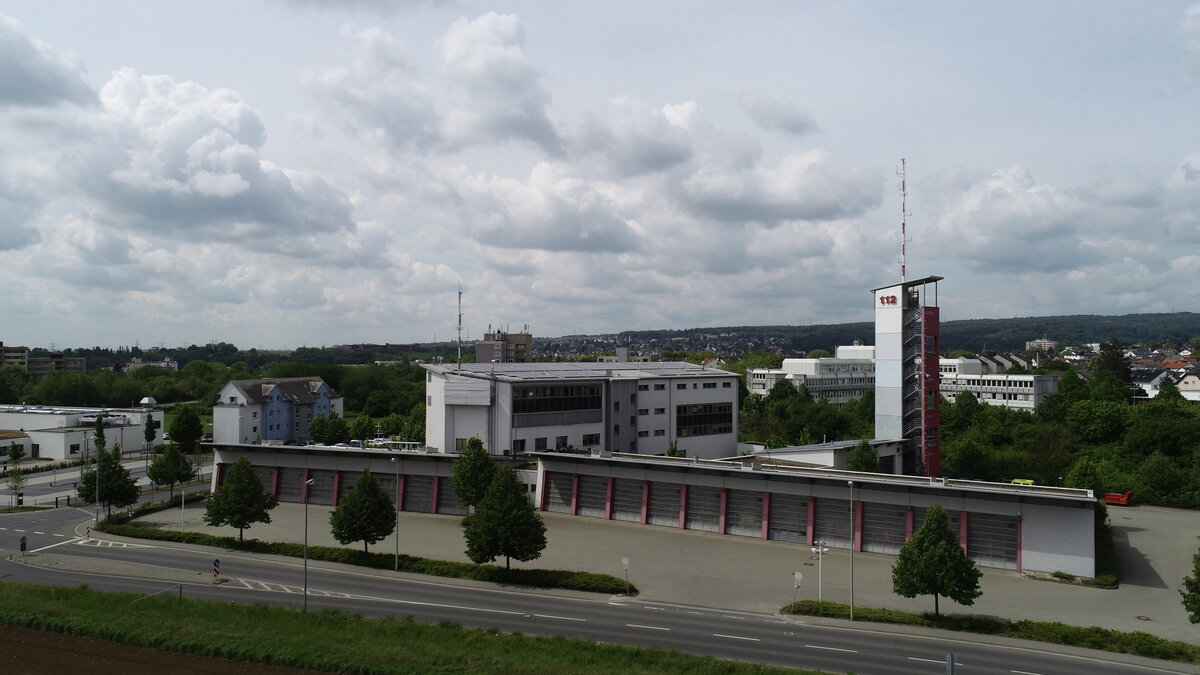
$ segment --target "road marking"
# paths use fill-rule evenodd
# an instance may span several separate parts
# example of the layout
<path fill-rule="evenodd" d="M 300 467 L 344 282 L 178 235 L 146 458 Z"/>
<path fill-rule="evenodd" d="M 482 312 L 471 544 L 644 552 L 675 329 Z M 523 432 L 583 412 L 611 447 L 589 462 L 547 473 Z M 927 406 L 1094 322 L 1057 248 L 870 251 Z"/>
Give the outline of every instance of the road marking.
<path fill-rule="evenodd" d="M 756 642 L 761 641 L 757 638 L 724 634 L 718 634 L 714 633 L 713 636 L 718 637 L 730 639 L 734 639 L 748 641 L 754 641 Z"/>
<path fill-rule="evenodd" d="M 636 624 L 626 624 L 627 627 L 646 629 L 653 630 L 664 631 L 668 631 L 671 629 L 666 627 L 652 626 Z"/>
<path fill-rule="evenodd" d="M 55 537 L 64 537 L 65 535 L 57 533 L 55 533 L 51 535 Z"/>
<path fill-rule="evenodd" d="M 945 664 L 945 659 L 933 659 L 914 657 L 906 657 L 910 660 L 933 663 Z M 956 660 L 955 665 L 957 666 L 964 665 Z M 1011 671 L 1014 672 L 1022 672 L 1020 671 Z M 1036 674 L 1027 674 L 1030 675 L 1038 675 Z"/>
<path fill-rule="evenodd" d="M 60 542 L 37 549 L 30 551 L 30 553 L 34 553 L 42 551 L 59 546 L 74 543 L 76 539 L 69 540 Z"/>
<path fill-rule="evenodd" d="M 703 612 L 691 611 L 686 611 L 687 614 L 696 615 L 701 615 L 705 614 Z"/>
<path fill-rule="evenodd" d="M 666 611 L 665 608 L 661 607 L 651 606 L 646 606 L 643 608 L 650 610 L 662 611 Z"/>
<path fill-rule="evenodd" d="M 12 531 L 24 533 L 27 531 L 23 529 L 15 529 Z"/>
<path fill-rule="evenodd" d="M 34 534 L 41 535 L 45 535 L 45 533 L 40 531 L 34 531 Z"/>
<path fill-rule="evenodd" d="M 1042 675 L 1039 673 L 1035 673 L 1027 671 L 1014 670 L 1010 670 L 1010 672 L 1015 673 L 1021 675 Z"/>
<path fill-rule="evenodd" d="M 494 609 L 435 603 L 406 600 L 398 600 L 397 603 L 404 604 L 432 607 L 436 607 L 446 609 L 454 609 L 474 611 L 489 613 L 520 616 L 524 614 L 523 612 Z"/>
<path fill-rule="evenodd" d="M 826 650 L 843 652 L 852 653 L 858 653 L 858 650 L 850 649 L 839 648 L 824 646 L 804 644 L 805 647 L 810 648 Z"/>
<path fill-rule="evenodd" d="M 742 616 L 728 615 L 722 615 L 723 618 L 732 619 L 743 620 L 746 618 Z"/>
<path fill-rule="evenodd" d="M 583 618 L 569 617 L 550 615 L 538 614 L 534 614 L 534 616 L 541 618 L 554 619 L 561 620 L 582 622 L 586 622 L 587 620 Z"/>

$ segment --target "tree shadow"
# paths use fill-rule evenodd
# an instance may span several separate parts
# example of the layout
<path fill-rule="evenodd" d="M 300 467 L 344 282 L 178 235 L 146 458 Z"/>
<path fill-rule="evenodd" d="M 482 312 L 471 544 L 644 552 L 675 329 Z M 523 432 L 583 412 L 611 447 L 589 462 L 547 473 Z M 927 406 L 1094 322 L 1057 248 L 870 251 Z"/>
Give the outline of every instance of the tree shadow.
<path fill-rule="evenodd" d="M 1118 578 L 1121 585 L 1131 585 L 1152 588 L 1160 588 L 1165 589 L 1170 587 L 1154 568 L 1148 556 L 1129 543 L 1129 534 L 1135 532 L 1143 532 L 1144 528 L 1114 524 L 1112 526 L 1114 552 L 1116 560 Z"/>

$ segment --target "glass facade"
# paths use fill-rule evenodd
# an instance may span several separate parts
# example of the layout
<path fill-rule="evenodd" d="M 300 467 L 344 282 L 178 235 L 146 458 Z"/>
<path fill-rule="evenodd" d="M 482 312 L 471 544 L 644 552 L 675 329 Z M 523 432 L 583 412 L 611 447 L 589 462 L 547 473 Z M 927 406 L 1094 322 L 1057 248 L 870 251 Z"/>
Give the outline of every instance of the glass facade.
<path fill-rule="evenodd" d="M 559 385 L 513 387 L 513 408 L 515 414 L 576 411 L 581 410 L 599 410 L 602 406 L 601 386 L 597 384 L 565 384 Z"/>
<path fill-rule="evenodd" d="M 677 405 L 676 420 L 677 429 L 676 436 L 680 438 L 707 435 L 733 433 L 733 413 L 732 404 L 728 402 L 722 403 L 713 403 L 682 405 Z"/>

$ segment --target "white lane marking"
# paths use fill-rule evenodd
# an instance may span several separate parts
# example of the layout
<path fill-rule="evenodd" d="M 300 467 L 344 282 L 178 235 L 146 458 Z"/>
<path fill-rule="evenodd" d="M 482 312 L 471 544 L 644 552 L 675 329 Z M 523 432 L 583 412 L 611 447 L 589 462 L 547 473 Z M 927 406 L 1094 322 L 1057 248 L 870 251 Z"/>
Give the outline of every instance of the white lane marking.
<path fill-rule="evenodd" d="M 722 615 L 723 618 L 732 619 L 743 620 L 746 618 L 742 616 L 728 615 Z"/>
<path fill-rule="evenodd" d="M 858 653 L 858 650 L 815 645 L 805 644 L 804 647 L 810 648 L 826 650 L 843 652 L 852 653 Z"/>
<path fill-rule="evenodd" d="M 59 537 L 64 537 L 65 535 L 57 533 L 55 533 L 50 536 Z"/>
<path fill-rule="evenodd" d="M 4 527 L 0 527 L 0 530 L 6 530 L 9 528 Z"/>
<path fill-rule="evenodd" d="M 245 588 L 250 589 L 254 589 L 254 588 L 250 583 L 250 582 L 245 579 L 238 579 L 238 580 Z"/>
<path fill-rule="evenodd" d="M 534 614 L 535 617 L 569 621 L 586 622 L 587 620 L 583 618 L 569 617 L 560 616 L 552 615 L 538 614 Z"/>
<path fill-rule="evenodd" d="M 12 531 L 24 533 L 27 531 L 23 529 L 15 529 Z"/>
<path fill-rule="evenodd" d="M 34 531 L 34 534 L 41 535 L 45 535 L 45 533 L 40 531 Z"/>
<path fill-rule="evenodd" d="M 720 634 L 714 633 L 713 636 L 718 637 L 730 639 L 734 639 L 748 641 L 753 641 L 757 642 L 761 639 L 751 637 L 731 635 L 725 634 Z"/>
<path fill-rule="evenodd" d="M 504 610 L 474 607 L 436 603 L 401 600 L 396 602 L 403 604 L 451 609 L 465 610 L 499 614 L 523 616 L 523 612 Z"/>
<path fill-rule="evenodd" d="M 42 551 L 59 546 L 74 543 L 78 539 L 71 539 L 50 545 L 30 551 L 30 553 L 34 553 Z"/>
<path fill-rule="evenodd" d="M 1015 673 L 1021 675 L 1043 675 L 1039 673 L 1035 673 L 1027 671 L 1014 670 L 1010 670 L 1010 672 Z"/>
<path fill-rule="evenodd" d="M 651 606 L 645 606 L 644 608 L 649 610 L 664 611 L 665 611 L 665 608 L 661 607 Z"/>
<path fill-rule="evenodd" d="M 945 659 L 933 659 L 914 657 L 906 657 L 910 660 L 933 663 L 945 664 Z M 957 666 L 962 665 L 962 663 L 956 660 L 955 665 Z M 1038 675 L 1036 674 L 1028 674 L 1031 675 Z M 1012 671 L 1015 672 L 1021 672 L 1019 671 Z"/>
<path fill-rule="evenodd" d="M 665 631 L 669 631 L 671 628 L 664 627 L 654 626 L 635 624 L 626 624 L 627 627 L 638 628 L 652 630 Z"/>
<path fill-rule="evenodd" d="M 694 615 L 701 615 L 705 614 L 703 612 L 691 611 L 686 611 L 687 614 Z"/>

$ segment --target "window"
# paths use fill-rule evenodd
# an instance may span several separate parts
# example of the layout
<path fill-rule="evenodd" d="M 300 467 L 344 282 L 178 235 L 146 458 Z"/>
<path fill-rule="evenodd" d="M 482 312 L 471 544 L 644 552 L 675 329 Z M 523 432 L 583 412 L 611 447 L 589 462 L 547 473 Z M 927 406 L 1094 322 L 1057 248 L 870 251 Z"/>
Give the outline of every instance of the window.
<path fill-rule="evenodd" d="M 649 436 L 649 431 L 647 430 L 639 430 L 638 433 L 638 437 L 640 438 L 644 438 Z"/>
<path fill-rule="evenodd" d="M 566 384 L 547 386 L 523 386 L 513 387 L 513 410 L 515 414 L 576 411 L 581 410 L 602 410 L 603 405 L 600 386 L 596 384 Z"/>
<path fill-rule="evenodd" d="M 722 387 L 725 388 L 730 388 L 732 387 L 732 383 L 727 381 L 722 383 Z"/>
<path fill-rule="evenodd" d="M 258 429 L 258 427 L 256 426 L 252 426 L 252 433 L 257 433 Z"/>
<path fill-rule="evenodd" d="M 666 387 L 665 388 L 665 384 L 655 384 L 654 386 L 654 390 L 657 391 L 664 391 Z"/>
<path fill-rule="evenodd" d="M 717 383 L 715 382 L 705 382 L 707 383 L 703 383 L 703 388 L 706 389 L 713 389 L 717 388 Z"/>
<path fill-rule="evenodd" d="M 256 418 L 255 419 L 258 417 L 258 413 L 257 411 L 253 411 L 252 414 L 252 418 Z"/>
<path fill-rule="evenodd" d="M 512 443 L 512 449 L 514 454 L 519 453 L 523 453 L 525 450 L 525 439 L 515 439 Z"/>
<path fill-rule="evenodd" d="M 618 401 L 614 401 L 614 411 L 619 411 L 620 409 L 620 402 Z"/>
<path fill-rule="evenodd" d="M 678 382 L 677 387 L 678 390 L 682 390 L 686 389 L 686 383 L 679 383 Z"/>
<path fill-rule="evenodd" d="M 80 451 L 80 444 L 76 443 L 70 445 L 69 450 L 69 454 L 78 454 Z"/>
<path fill-rule="evenodd" d="M 657 415 L 661 414 L 665 414 L 665 408 L 655 408 L 653 413 Z"/>
<path fill-rule="evenodd" d="M 636 393 L 631 393 L 630 396 L 630 401 L 631 403 L 635 403 L 637 399 L 636 398 Z"/>
<path fill-rule="evenodd" d="M 586 447 L 598 446 L 600 443 L 600 436 L 597 432 L 596 434 L 583 434 L 582 446 Z"/>
<path fill-rule="evenodd" d="M 647 415 L 649 414 L 649 410 L 647 409 L 638 409 L 637 414 L 640 415 Z"/>
<path fill-rule="evenodd" d="M 564 449 L 568 447 L 568 436 L 556 436 L 556 449 L 560 450 Z"/>
<path fill-rule="evenodd" d="M 732 433 L 733 410 L 731 402 L 717 403 L 682 405 L 677 406 L 676 417 L 677 430 L 675 435 L 680 438 L 692 436 Z"/>
<path fill-rule="evenodd" d="M 535 451 L 543 451 L 547 450 L 547 437 L 539 437 L 535 439 Z"/>
<path fill-rule="evenodd" d="M 432 406 L 432 398 L 431 396 L 427 396 L 427 406 Z"/>
<path fill-rule="evenodd" d="M 646 391 L 649 389 L 649 385 L 644 384 L 640 384 L 636 387 L 638 391 Z"/>
<path fill-rule="evenodd" d="M 620 431 L 620 426 L 618 425 L 613 425 L 613 435 L 619 435 Z"/>
<path fill-rule="evenodd" d="M 665 430 L 663 429 L 658 429 L 654 430 L 654 436 L 658 437 L 661 436 L 665 436 Z"/>

